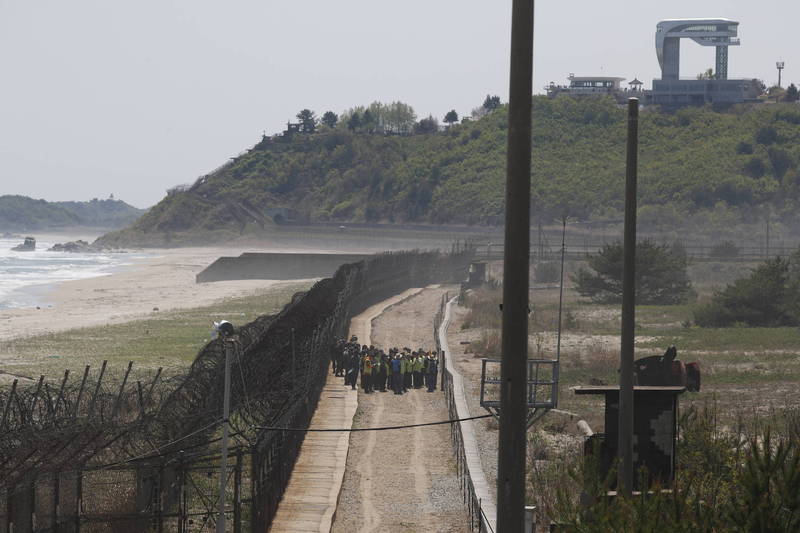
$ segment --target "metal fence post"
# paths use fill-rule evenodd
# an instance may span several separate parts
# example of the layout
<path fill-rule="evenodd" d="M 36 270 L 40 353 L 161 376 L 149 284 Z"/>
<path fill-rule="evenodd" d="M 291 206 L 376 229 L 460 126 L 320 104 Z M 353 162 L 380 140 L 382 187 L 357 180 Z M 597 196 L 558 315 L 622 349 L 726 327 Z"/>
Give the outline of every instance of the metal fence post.
<path fill-rule="evenodd" d="M 219 486 L 217 533 L 224 533 L 226 520 L 225 501 L 227 479 L 228 441 L 230 424 L 229 420 L 230 414 L 230 370 L 233 347 L 233 341 L 229 338 L 223 339 L 225 355 L 224 366 L 224 388 L 223 411 L 222 443 Z"/>
<path fill-rule="evenodd" d="M 157 533 L 163 533 L 163 470 L 164 472 L 163 462 L 158 466 L 156 482 L 154 484 L 154 492 L 155 502 L 154 508 L 156 516 Z"/>
<path fill-rule="evenodd" d="M 241 448 L 237 448 L 235 469 L 234 474 L 234 533 L 241 533 L 241 494 L 242 468 L 243 460 Z"/>
<path fill-rule="evenodd" d="M 60 493 L 60 477 L 61 473 L 57 471 L 54 473 L 53 482 L 53 498 L 52 521 L 52 529 L 54 533 L 58 533 L 59 529 L 58 516 Z"/>
<path fill-rule="evenodd" d="M 178 457 L 178 476 L 180 485 L 178 503 L 179 507 L 178 516 L 178 533 L 185 533 L 187 529 L 187 518 L 188 513 L 187 506 L 187 476 L 186 465 L 184 455 L 185 452 L 181 451 Z"/>
<path fill-rule="evenodd" d="M 75 532 L 79 533 L 81 528 L 82 499 L 83 495 L 83 487 L 82 478 L 83 480 L 82 470 L 77 470 L 76 495 L 75 525 Z"/>
<path fill-rule="evenodd" d="M 440 365 L 442 377 L 441 384 L 441 390 L 444 391 L 445 389 L 445 383 L 446 375 L 445 371 L 446 365 L 446 356 L 445 351 L 441 351 L 441 367 Z"/>

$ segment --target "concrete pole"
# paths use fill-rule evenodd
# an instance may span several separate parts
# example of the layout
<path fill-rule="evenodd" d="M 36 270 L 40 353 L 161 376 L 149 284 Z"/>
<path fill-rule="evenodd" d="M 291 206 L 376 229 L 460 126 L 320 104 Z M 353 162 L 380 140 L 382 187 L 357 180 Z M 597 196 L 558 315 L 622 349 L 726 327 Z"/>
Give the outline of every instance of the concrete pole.
<path fill-rule="evenodd" d="M 227 477 L 227 464 L 229 429 L 230 401 L 230 375 L 231 353 L 234 348 L 233 340 L 226 338 L 223 341 L 225 349 L 224 390 L 223 415 L 220 475 L 220 484 L 218 504 L 219 511 L 216 529 L 217 533 L 225 533 L 226 527 L 225 504 L 225 496 Z"/>
<path fill-rule="evenodd" d="M 628 126 L 625 201 L 624 238 L 623 291 L 621 339 L 620 370 L 618 457 L 619 461 L 618 480 L 618 491 L 623 494 L 630 495 L 633 485 L 633 446 L 632 442 L 634 413 L 633 374 L 634 350 L 635 304 L 635 262 L 636 240 L 636 201 L 638 154 L 638 110 L 639 102 L 637 98 L 629 98 L 628 103 Z"/>
<path fill-rule="evenodd" d="M 502 333 L 502 349 L 497 506 L 497 533 L 522 532 L 524 527 L 526 434 L 527 430 L 527 405 L 526 400 L 527 378 L 530 228 L 531 150 L 531 119 L 534 0 L 513 0 L 512 13 L 509 115 L 507 164 Z"/>

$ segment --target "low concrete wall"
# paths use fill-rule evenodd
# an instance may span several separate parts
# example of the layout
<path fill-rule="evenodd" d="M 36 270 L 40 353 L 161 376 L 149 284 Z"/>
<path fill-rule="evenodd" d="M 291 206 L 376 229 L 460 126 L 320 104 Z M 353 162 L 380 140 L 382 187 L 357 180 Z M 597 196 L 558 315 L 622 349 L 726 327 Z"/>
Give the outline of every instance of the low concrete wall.
<path fill-rule="evenodd" d="M 221 257 L 202 271 L 196 277 L 196 282 L 200 283 L 229 280 L 263 279 L 275 280 L 307 279 L 331 276 L 343 264 L 358 262 L 370 256 L 366 254 L 287 253 L 244 253 L 237 257 Z"/>
<path fill-rule="evenodd" d="M 495 533 L 496 527 L 497 509 L 495 499 L 490 489 L 482 466 L 480 452 L 475 434 L 480 428 L 475 427 L 472 420 L 458 422 L 461 438 L 454 440 L 454 445 L 461 448 L 457 453 L 463 457 L 466 463 L 466 473 L 470 479 L 466 486 L 473 502 L 477 502 L 479 529 L 479 533 Z M 470 412 L 463 380 L 452 359 L 447 337 L 447 330 L 451 321 L 452 308 L 458 297 L 454 297 L 447 302 L 442 321 L 439 327 L 438 336 L 439 341 L 438 346 L 441 352 L 446 355 L 443 375 L 443 386 L 450 387 L 450 391 L 446 391 L 448 402 L 452 401 L 458 419 L 468 418 L 474 415 Z M 449 375 L 448 384 L 444 383 Z"/>

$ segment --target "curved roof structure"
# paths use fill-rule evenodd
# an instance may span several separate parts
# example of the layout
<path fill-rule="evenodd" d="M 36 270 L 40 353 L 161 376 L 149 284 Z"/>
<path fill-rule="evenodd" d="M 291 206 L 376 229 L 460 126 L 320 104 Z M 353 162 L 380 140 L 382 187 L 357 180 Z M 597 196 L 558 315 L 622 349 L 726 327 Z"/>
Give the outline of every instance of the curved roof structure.
<path fill-rule="evenodd" d="M 687 38 L 691 39 L 702 46 L 716 46 L 716 79 L 727 79 L 727 47 L 739 45 L 739 39 L 737 38 L 739 22 L 722 18 L 709 18 L 707 19 L 669 19 L 658 22 L 655 40 L 657 57 L 662 70 L 662 79 L 679 79 L 680 39 Z"/>

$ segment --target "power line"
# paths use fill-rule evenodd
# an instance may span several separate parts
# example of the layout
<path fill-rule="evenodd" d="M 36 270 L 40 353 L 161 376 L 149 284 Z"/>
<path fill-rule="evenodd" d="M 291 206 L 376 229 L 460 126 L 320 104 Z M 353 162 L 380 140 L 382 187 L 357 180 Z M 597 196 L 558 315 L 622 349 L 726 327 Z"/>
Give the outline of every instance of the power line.
<path fill-rule="evenodd" d="M 165 444 L 158 446 L 154 450 L 113 463 L 91 468 L 91 471 L 99 471 L 119 466 L 142 459 L 159 456 L 153 456 L 152 454 L 186 439 L 218 425 L 222 423 L 222 420 L 217 420 L 207 425 Z"/>
<path fill-rule="evenodd" d="M 389 426 L 370 428 L 295 428 L 268 426 L 256 426 L 256 429 L 262 430 L 273 431 L 304 432 L 350 432 L 373 431 L 393 430 L 428 426 L 441 425 L 486 418 L 493 416 L 492 414 L 488 414 L 470 417 L 433 422 L 395 426 Z"/>

